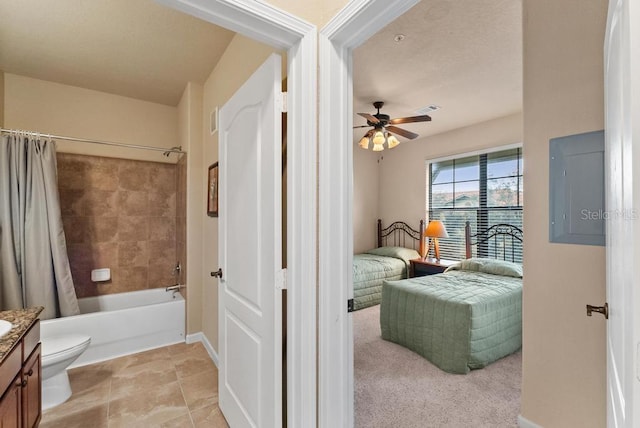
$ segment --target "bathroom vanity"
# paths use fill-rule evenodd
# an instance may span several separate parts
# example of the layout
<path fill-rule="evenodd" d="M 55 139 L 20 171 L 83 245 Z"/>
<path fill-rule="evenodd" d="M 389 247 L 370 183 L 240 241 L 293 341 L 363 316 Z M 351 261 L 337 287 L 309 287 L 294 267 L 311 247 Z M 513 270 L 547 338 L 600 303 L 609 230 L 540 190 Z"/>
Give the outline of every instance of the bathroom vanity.
<path fill-rule="evenodd" d="M 33 428 L 39 425 L 41 417 L 41 360 L 40 327 L 38 316 L 43 309 L 42 306 L 20 310 L 0 311 L 0 320 L 5 320 L 12 324 L 10 331 L 0 338 L 0 391 L 2 395 L 0 399 L 0 426 L 10 428 Z"/>

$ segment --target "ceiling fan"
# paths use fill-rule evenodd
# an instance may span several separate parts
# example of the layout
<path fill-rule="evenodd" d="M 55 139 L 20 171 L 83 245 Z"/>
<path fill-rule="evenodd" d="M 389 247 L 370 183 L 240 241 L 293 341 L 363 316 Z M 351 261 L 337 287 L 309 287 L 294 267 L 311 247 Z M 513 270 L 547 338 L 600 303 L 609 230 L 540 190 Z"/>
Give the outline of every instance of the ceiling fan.
<path fill-rule="evenodd" d="M 362 137 L 359 143 L 360 148 L 368 149 L 373 142 L 373 151 L 380 151 L 384 150 L 384 143 L 390 149 L 396 146 L 400 143 L 393 133 L 409 139 L 416 139 L 419 135 L 393 125 L 408 123 L 431 121 L 431 117 L 427 115 L 390 119 L 389 115 L 379 113 L 385 102 L 377 101 L 372 104 L 377 109 L 377 113 L 372 115 L 367 113 L 356 113 L 367 120 L 367 125 L 359 126 L 353 128 L 371 127 L 375 128 L 370 130 Z"/>

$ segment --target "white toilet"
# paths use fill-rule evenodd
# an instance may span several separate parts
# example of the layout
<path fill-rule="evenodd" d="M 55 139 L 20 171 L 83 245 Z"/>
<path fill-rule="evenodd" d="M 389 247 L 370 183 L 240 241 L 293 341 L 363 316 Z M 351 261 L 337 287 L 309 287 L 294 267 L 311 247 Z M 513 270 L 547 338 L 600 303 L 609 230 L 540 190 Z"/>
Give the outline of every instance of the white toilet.
<path fill-rule="evenodd" d="M 67 369 L 88 347 L 91 341 L 91 336 L 75 334 L 65 335 L 46 337 L 41 337 L 42 349 L 42 409 L 46 410 L 62 403 L 68 399 L 71 395 L 71 389 L 67 373 Z"/>

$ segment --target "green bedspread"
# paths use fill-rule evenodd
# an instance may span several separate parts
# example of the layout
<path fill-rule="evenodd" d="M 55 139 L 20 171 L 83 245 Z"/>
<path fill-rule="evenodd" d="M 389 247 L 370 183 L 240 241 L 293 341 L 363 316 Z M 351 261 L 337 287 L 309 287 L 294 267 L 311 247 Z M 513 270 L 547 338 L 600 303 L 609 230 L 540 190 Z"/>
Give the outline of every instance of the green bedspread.
<path fill-rule="evenodd" d="M 452 373 L 466 373 L 471 369 L 481 368 L 494 361 L 516 351 L 521 347 L 522 325 L 522 279 L 485 273 L 454 270 L 441 274 L 398 281 L 384 281 L 380 314 L 382 338 L 402 345 L 418 353 L 445 371 Z"/>
<path fill-rule="evenodd" d="M 406 278 L 407 267 L 407 263 L 403 260 L 391 257 L 364 253 L 360 254 L 354 255 L 353 268 L 354 300 L 354 309 L 357 310 L 380 303 L 381 298 L 382 284 L 385 279 L 390 280 L 396 280 Z"/>

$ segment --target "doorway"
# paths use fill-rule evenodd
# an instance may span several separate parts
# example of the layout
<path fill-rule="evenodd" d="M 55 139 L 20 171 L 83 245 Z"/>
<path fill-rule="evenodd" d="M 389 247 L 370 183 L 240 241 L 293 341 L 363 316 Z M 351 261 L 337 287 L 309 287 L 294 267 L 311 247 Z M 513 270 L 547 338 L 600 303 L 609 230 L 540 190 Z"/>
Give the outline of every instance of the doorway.
<path fill-rule="evenodd" d="M 420 220 L 442 219 L 449 233 L 439 244 L 444 264 L 435 267 L 441 270 L 464 257 L 464 219 L 471 219 L 475 234 L 477 218 L 486 218 L 486 224 L 497 220 L 522 227 L 522 208 L 515 198 L 497 202 L 480 196 L 481 189 L 491 188 L 496 182 L 482 179 L 485 175 L 495 177 L 518 172 L 518 159 L 494 152 L 505 145 L 522 142 L 522 8 L 518 2 L 462 2 L 431 1 L 419 3 L 353 50 L 353 211 L 355 270 L 361 271 L 365 260 L 371 263 L 372 254 L 377 253 L 376 222 L 380 218 L 384 227 L 401 220 L 417 231 Z M 521 373 L 519 353 L 462 376 L 452 376 L 434 366 L 426 358 L 381 338 L 380 305 L 374 304 L 353 313 L 354 335 L 355 426 L 417 425 L 428 411 L 431 420 L 450 421 L 451 425 L 467 425 L 470 419 L 481 425 L 498 426 L 516 421 L 519 412 Z M 440 201 L 446 211 L 430 212 L 431 175 L 427 160 L 441 159 L 434 164 L 446 172 L 455 161 L 455 193 L 445 184 L 434 184 L 434 201 Z M 358 144 L 374 127 L 369 126 L 371 114 L 389 123 L 383 129 L 395 138 L 388 137 L 381 150 L 374 144 Z M 483 397 L 472 390 L 481 383 L 485 393 L 504 398 L 469 407 L 464 411 L 450 411 L 456 396 Z M 381 284 L 359 281 L 354 286 L 355 308 L 362 307 L 366 297 L 382 295 Z M 380 261 L 397 267 L 391 279 L 397 279 L 402 265 L 400 259 L 393 257 Z M 498 203 L 501 211 L 514 213 L 513 218 L 486 211 Z M 518 184 L 508 185 L 505 178 L 503 191 L 516 196 Z M 444 171 L 436 183 L 453 182 L 444 178 Z M 402 247 L 413 247 L 407 241 L 400 241 Z M 490 105 L 485 102 L 488 97 L 494 98 Z M 437 396 L 425 392 L 439 390 Z M 502 71 L 486 74 L 489 69 Z"/>
<path fill-rule="evenodd" d="M 287 189 L 289 201 L 296 201 L 287 207 L 287 284 L 305 284 L 305 287 L 289 287 L 287 295 L 287 355 L 296 355 L 295 364 L 290 363 L 287 368 L 287 422 L 293 426 L 314 426 L 316 419 L 315 376 L 308 375 L 316 372 L 315 333 L 315 286 L 316 266 L 315 201 L 316 177 L 315 147 L 316 113 L 316 30 L 314 26 L 285 14 L 264 2 L 246 2 L 241 4 L 224 0 L 213 3 L 197 4 L 181 0 L 160 0 L 164 4 L 277 48 L 287 50 L 288 66 L 287 76 L 289 89 L 288 106 Z"/>

